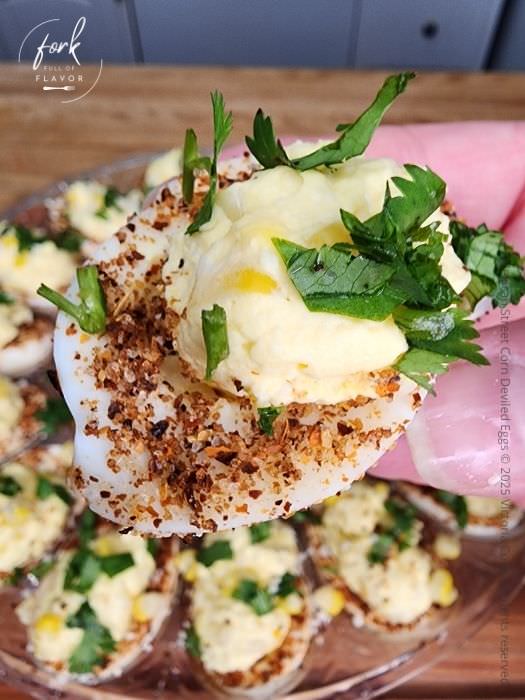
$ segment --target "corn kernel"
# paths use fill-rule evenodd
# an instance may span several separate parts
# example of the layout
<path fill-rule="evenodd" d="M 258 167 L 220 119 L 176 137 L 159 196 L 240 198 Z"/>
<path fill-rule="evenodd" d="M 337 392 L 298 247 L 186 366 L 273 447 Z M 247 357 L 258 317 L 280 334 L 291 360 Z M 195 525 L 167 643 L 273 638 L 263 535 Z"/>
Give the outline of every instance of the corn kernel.
<path fill-rule="evenodd" d="M 252 268 L 245 268 L 229 275 L 226 279 L 226 286 L 246 293 L 250 293 L 271 294 L 277 287 L 277 282 L 269 275 Z"/>
<path fill-rule="evenodd" d="M 341 613 L 345 606 L 345 598 L 343 593 L 338 589 L 329 585 L 325 585 L 314 591 L 314 600 L 318 608 L 324 613 L 330 617 L 335 617 Z"/>
<path fill-rule="evenodd" d="M 457 598 L 458 593 L 454 585 L 454 581 L 451 573 L 447 569 L 441 568 L 436 570 L 432 573 L 430 582 L 434 601 L 441 606 L 447 607 L 453 604 Z"/>
<path fill-rule="evenodd" d="M 199 565 L 196 561 L 195 556 L 196 556 L 195 551 L 191 549 L 187 549 L 179 552 L 174 559 L 175 565 L 178 570 L 186 581 L 191 583 L 195 581 L 198 575 Z"/>
<path fill-rule="evenodd" d="M 139 595 L 133 600 L 132 607 L 132 616 L 134 620 L 140 623 L 147 622 L 150 618 L 143 605 L 143 599 L 141 595 Z"/>
<path fill-rule="evenodd" d="M 439 533 L 436 538 L 433 545 L 434 551 L 438 557 L 448 560 L 453 560 L 458 558 L 461 553 L 461 544 L 458 537 L 450 534 Z"/>
<path fill-rule="evenodd" d="M 14 510 L 14 520 L 18 523 L 22 523 L 26 521 L 32 512 L 25 506 L 17 506 Z"/>
<path fill-rule="evenodd" d="M 113 553 L 112 549 L 112 543 L 110 539 L 106 537 L 101 537 L 93 543 L 92 548 L 98 556 L 107 556 Z"/>
<path fill-rule="evenodd" d="M 63 625 L 62 619 L 56 614 L 52 613 L 48 613 L 43 615 L 39 618 L 35 624 L 35 628 L 37 632 L 44 633 L 57 634 L 61 629 Z"/>
<path fill-rule="evenodd" d="M 304 605 L 304 601 L 302 597 L 297 593 L 291 593 L 291 594 L 279 600 L 277 607 L 282 610 L 290 616 L 294 616 L 299 614 L 302 612 Z"/>
<path fill-rule="evenodd" d="M 389 494 L 390 492 L 390 488 L 385 482 L 379 481 L 374 486 L 375 491 L 380 495 L 386 498 Z"/>
<path fill-rule="evenodd" d="M 338 502 L 339 498 L 339 496 L 335 495 L 325 499 L 323 502 L 323 505 L 329 507 L 333 505 Z"/>
<path fill-rule="evenodd" d="M 27 258 L 27 253 L 28 252 L 24 251 L 23 252 L 19 252 L 15 257 L 14 264 L 15 267 L 21 267 L 26 264 Z"/>

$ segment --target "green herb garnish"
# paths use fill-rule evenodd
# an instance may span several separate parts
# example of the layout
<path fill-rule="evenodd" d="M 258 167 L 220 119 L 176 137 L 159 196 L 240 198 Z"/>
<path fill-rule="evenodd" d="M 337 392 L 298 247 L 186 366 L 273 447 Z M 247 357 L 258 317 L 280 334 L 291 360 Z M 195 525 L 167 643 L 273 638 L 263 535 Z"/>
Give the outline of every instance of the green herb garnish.
<path fill-rule="evenodd" d="M 435 498 L 450 509 L 454 515 L 459 528 L 464 529 L 468 523 L 468 511 L 466 499 L 460 495 L 451 493 L 447 491 L 439 489 L 435 491 Z"/>
<path fill-rule="evenodd" d="M 116 644 L 109 630 L 98 621 L 95 613 L 88 603 L 84 602 L 77 612 L 67 618 L 66 625 L 70 628 L 79 628 L 85 630 L 82 640 L 69 659 L 69 672 L 77 674 L 82 674 L 91 672 L 95 666 L 102 665 L 110 654 L 116 649 Z"/>
<path fill-rule="evenodd" d="M 23 568 L 19 567 L 15 567 L 15 568 L 6 580 L 7 584 L 11 586 L 18 586 L 24 577 L 25 573 Z"/>
<path fill-rule="evenodd" d="M 373 564 L 376 563 L 383 563 L 387 558 L 395 542 L 395 538 L 389 533 L 381 533 L 376 538 L 368 553 L 368 561 Z"/>
<path fill-rule="evenodd" d="M 192 624 L 186 631 L 184 639 L 185 643 L 185 648 L 189 655 L 195 658 L 200 658 L 202 654 L 201 644 L 200 639 L 196 631 L 194 626 Z"/>
<path fill-rule="evenodd" d="M 104 573 L 111 578 L 134 565 L 134 560 L 131 554 L 127 552 L 104 556 L 100 556 L 85 547 L 81 547 L 75 553 L 71 559 L 67 568 L 64 580 L 64 589 L 74 591 L 85 594 L 91 589 L 101 573 Z"/>
<path fill-rule="evenodd" d="M 39 581 L 55 566 L 56 562 L 54 559 L 48 559 L 40 562 L 31 569 L 29 573 Z"/>
<path fill-rule="evenodd" d="M 293 574 L 287 571 L 282 577 L 278 585 L 277 592 L 278 597 L 287 597 L 287 596 L 298 592 L 297 581 L 297 577 Z"/>
<path fill-rule="evenodd" d="M 91 550 L 85 548 L 81 548 L 73 554 L 66 570 L 64 581 L 64 589 L 73 591 L 85 594 L 91 589 L 101 572 L 101 565 L 99 557 L 94 554 Z"/>
<path fill-rule="evenodd" d="M 0 304 L 9 305 L 13 304 L 14 303 L 14 299 L 2 290 L 0 288 Z"/>
<path fill-rule="evenodd" d="M 101 569 L 106 575 L 112 578 L 125 570 L 134 566 L 135 562 L 131 554 L 127 552 L 123 552 L 99 557 Z"/>
<path fill-rule="evenodd" d="M 233 559 L 233 552 L 229 540 L 216 540 L 210 545 L 199 550 L 196 557 L 197 561 L 207 567 L 209 567 L 217 561 L 225 559 L 229 560 Z"/>
<path fill-rule="evenodd" d="M 53 240 L 57 247 L 72 253 L 76 253 L 80 251 L 82 245 L 83 239 L 82 235 L 71 229 L 67 229 L 54 239 Z"/>
<path fill-rule="evenodd" d="M 103 205 L 94 213 L 96 217 L 108 220 L 109 214 L 108 210 L 112 208 L 118 211 L 122 211 L 122 208 L 118 204 L 118 200 L 122 195 L 118 189 L 112 186 L 108 186 L 105 193 Z"/>
<path fill-rule="evenodd" d="M 194 234 L 206 223 L 211 219 L 216 193 L 218 179 L 217 174 L 217 168 L 219 155 L 232 130 L 233 122 L 231 112 L 226 113 L 223 95 L 216 91 L 211 94 L 213 116 L 214 138 L 213 157 L 210 163 L 207 159 L 198 159 L 196 139 L 193 143 L 193 136 L 186 134 L 186 141 L 187 151 L 196 156 L 195 162 L 185 161 L 187 171 L 196 167 L 200 168 L 208 166 L 209 174 L 209 188 L 201 206 L 192 223 L 186 230 L 187 235 Z M 189 175 L 186 174 L 186 195 L 190 193 L 190 184 Z M 193 182 L 191 188 L 193 194 Z"/>
<path fill-rule="evenodd" d="M 312 510 L 298 510 L 289 518 L 291 522 L 297 524 L 310 523 L 316 525 L 321 524 L 321 517 Z"/>
<path fill-rule="evenodd" d="M 85 509 L 80 516 L 78 526 L 78 536 L 81 547 L 86 547 L 90 541 L 94 538 L 96 530 L 96 516 L 90 509 Z"/>
<path fill-rule="evenodd" d="M 245 603 L 251 607 L 259 617 L 272 611 L 274 607 L 272 596 L 266 588 L 260 587 L 258 583 L 251 579 L 242 579 L 233 592 L 232 597 Z"/>
<path fill-rule="evenodd" d="M 106 326 L 106 306 L 104 294 L 99 278 L 97 266 L 93 265 L 77 268 L 77 276 L 79 291 L 80 303 L 75 304 L 58 292 L 43 284 L 37 289 L 37 294 L 41 296 L 75 319 L 82 330 L 88 333 L 104 333 Z"/>
<path fill-rule="evenodd" d="M 476 228 L 471 228 L 458 221 L 452 221 L 450 225 L 450 232 L 452 236 L 452 244 L 456 253 L 471 273 L 472 277 L 471 282 L 463 294 L 467 299 L 472 309 L 481 298 L 487 296 L 491 298 L 494 307 L 503 307 L 510 303 L 517 304 L 525 294 L 525 280 L 522 259 L 517 251 L 505 241 L 501 232 L 488 229 L 486 225 L 482 224 Z"/>
<path fill-rule="evenodd" d="M 219 364 L 228 356 L 229 352 L 226 312 L 221 306 L 214 304 L 213 308 L 209 310 L 202 310 L 201 314 L 203 335 L 206 349 L 207 361 L 205 377 L 207 380 L 211 379 L 213 373 Z"/>
<path fill-rule="evenodd" d="M 72 421 L 72 416 L 65 402 L 62 398 L 47 398 L 45 407 L 36 412 L 35 416 L 42 424 L 42 431 L 48 436 L 54 435 L 59 427 Z"/>
<path fill-rule="evenodd" d="M 0 494 L 9 497 L 13 497 L 23 490 L 21 485 L 13 478 L 10 476 L 0 474 Z"/>
<path fill-rule="evenodd" d="M 75 552 L 70 561 L 66 570 L 64 581 L 64 589 L 73 591 L 84 594 L 90 590 L 99 576 L 102 570 L 100 558 L 96 554 L 85 548 L 81 548 Z"/>
<path fill-rule="evenodd" d="M 147 550 L 152 557 L 155 559 L 160 548 L 160 544 L 159 540 L 155 539 L 148 539 L 146 544 Z"/>
<path fill-rule="evenodd" d="M 19 252 L 30 250 L 36 245 L 43 244 L 47 239 L 41 236 L 37 236 L 28 228 L 22 225 L 12 225 L 18 245 Z M 7 227 L 6 231 L 10 229 Z"/>
<path fill-rule="evenodd" d="M 400 358 L 394 366 L 397 370 L 419 385 L 423 387 L 432 394 L 435 395 L 435 391 L 431 381 L 431 376 L 445 373 L 448 369 L 448 365 L 458 358 L 448 355 L 444 355 L 426 350 L 417 348 L 411 348 Z"/>
<path fill-rule="evenodd" d="M 384 320 L 403 300 L 403 296 L 388 287 L 388 283 L 395 271 L 392 265 L 382 264 L 360 256 L 354 256 L 349 246 L 324 246 L 320 249 L 307 249 L 289 241 L 281 239 L 273 239 L 274 244 L 285 264 L 291 280 L 302 297 L 305 304 L 310 311 L 334 313 L 373 320 Z"/>
<path fill-rule="evenodd" d="M 259 109 L 254 119 L 252 137 L 246 136 L 246 143 L 250 151 L 264 168 L 272 168 L 282 164 L 302 171 L 321 166 L 331 166 L 363 153 L 370 141 L 385 112 L 399 94 L 404 91 L 409 80 L 415 77 L 415 74 L 406 72 L 387 78 L 372 104 L 352 124 L 340 124 L 336 130 L 342 134 L 336 140 L 303 157 L 290 159 L 281 143 L 275 136 L 272 121 Z"/>
<path fill-rule="evenodd" d="M 275 238 L 274 243 L 284 262 L 291 280 L 310 310 L 333 313 L 380 321 L 391 315 L 409 342 L 409 351 L 394 364 L 396 369 L 427 389 L 433 391 L 429 375 L 443 373 L 451 362 L 461 358 L 480 365 L 488 363 L 473 340 L 479 335 L 464 311 L 452 305 L 460 300 L 441 272 L 440 261 L 444 251 L 445 235 L 439 231 L 437 223 L 422 227 L 425 220 L 440 206 L 445 194 L 445 183 L 431 170 L 411 165 L 405 165 L 410 178 L 393 177 L 392 181 L 401 194 L 393 198 L 387 185 L 383 210 L 363 223 L 349 212 L 341 211 L 341 218 L 350 235 L 348 243 L 324 246 L 319 250 L 307 249 L 285 240 Z"/>
<path fill-rule="evenodd" d="M 372 563 L 383 563 L 388 556 L 393 546 L 397 544 L 398 548 L 402 550 L 412 545 L 413 539 L 413 531 L 416 515 L 416 511 L 414 507 L 409 504 L 402 503 L 393 499 L 388 499 L 385 503 L 385 509 L 390 516 L 392 521 L 391 525 L 387 526 L 383 531 L 379 532 L 368 553 L 368 560 Z"/>
<path fill-rule="evenodd" d="M 183 153 L 183 170 L 182 189 L 184 202 L 189 205 L 192 201 L 194 192 L 194 173 L 195 169 L 211 171 L 211 158 L 199 155 L 197 137 L 193 129 L 186 129 Z"/>
<path fill-rule="evenodd" d="M 260 543 L 268 539 L 271 533 L 271 522 L 263 522 L 252 525 L 249 529 L 251 543 L 254 544 Z"/>
<path fill-rule="evenodd" d="M 269 406 L 257 409 L 259 416 L 259 426 L 262 432 L 269 436 L 273 436 L 273 425 L 278 416 L 280 415 L 283 410 L 283 406 Z"/>
<path fill-rule="evenodd" d="M 36 494 L 37 498 L 41 500 L 45 500 L 54 495 L 64 502 L 66 505 L 71 506 L 74 500 L 71 495 L 65 487 L 65 486 L 59 483 L 55 483 L 42 475 L 38 475 L 37 481 Z"/>

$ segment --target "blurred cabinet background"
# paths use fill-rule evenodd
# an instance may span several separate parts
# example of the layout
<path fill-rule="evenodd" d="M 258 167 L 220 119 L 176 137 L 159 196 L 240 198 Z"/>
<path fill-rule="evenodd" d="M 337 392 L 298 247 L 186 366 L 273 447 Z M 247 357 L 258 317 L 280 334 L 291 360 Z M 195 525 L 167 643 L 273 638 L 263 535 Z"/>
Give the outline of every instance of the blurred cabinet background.
<path fill-rule="evenodd" d="M 196 64 L 384 68 L 406 68 L 465 70 L 495 69 L 504 70 L 525 70 L 525 0 L 0 0 L 0 60 L 17 60 L 20 45 L 25 35 L 40 22 L 60 17 L 61 27 L 73 27 L 79 16 L 86 16 L 87 23 L 79 53 L 81 61 L 126 63 L 130 62 Z M 26 47 L 31 49 L 31 36 Z"/>

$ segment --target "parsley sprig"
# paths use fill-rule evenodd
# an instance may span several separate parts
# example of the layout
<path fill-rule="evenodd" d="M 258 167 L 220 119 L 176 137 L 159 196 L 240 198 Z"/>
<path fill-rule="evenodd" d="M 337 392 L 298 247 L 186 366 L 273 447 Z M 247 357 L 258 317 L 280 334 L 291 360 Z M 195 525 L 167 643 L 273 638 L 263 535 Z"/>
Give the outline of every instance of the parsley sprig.
<path fill-rule="evenodd" d="M 52 242 L 58 248 L 73 253 L 79 252 L 81 245 L 82 237 L 74 231 L 67 229 L 55 237 L 51 237 L 43 232 L 33 230 L 21 224 L 8 224 L 4 229 L 0 236 L 12 231 L 17 241 L 19 252 L 30 251 L 36 246 L 48 242 Z"/>
<path fill-rule="evenodd" d="M 232 112 L 226 112 L 224 98 L 220 92 L 216 91 L 211 94 L 213 118 L 214 138 L 213 156 L 211 160 L 199 156 L 196 135 L 190 129 L 186 134 L 183 158 L 183 189 L 185 201 L 192 201 L 186 198 L 193 194 L 193 170 L 198 169 L 207 169 L 209 173 L 209 187 L 200 209 L 186 231 L 189 236 L 199 231 L 201 227 L 211 219 L 216 193 L 218 180 L 217 169 L 219 155 L 232 131 L 233 125 Z"/>
<path fill-rule="evenodd" d="M 409 81 L 415 77 L 415 73 L 405 72 L 387 78 L 370 106 L 352 123 L 338 125 L 336 130 L 342 134 L 334 141 L 305 156 L 294 159 L 289 158 L 280 140 L 276 138 L 271 118 L 266 116 L 260 108 L 255 115 L 253 126 L 253 136 L 246 136 L 246 144 L 259 163 L 265 168 L 272 168 L 282 164 L 302 171 L 318 167 L 335 165 L 363 153 L 371 139 L 384 114 L 398 95 L 404 91 Z"/>
<path fill-rule="evenodd" d="M 220 305 L 214 304 L 211 310 L 202 310 L 201 315 L 202 330 L 206 351 L 207 362 L 205 374 L 206 380 L 211 379 L 213 373 L 220 363 L 229 356 L 229 347 L 226 312 Z"/>
<path fill-rule="evenodd" d="M 485 224 L 472 228 L 459 221 L 452 221 L 450 227 L 454 250 L 471 273 L 471 281 L 463 294 L 471 310 L 482 297 L 490 297 L 494 307 L 504 307 L 510 303 L 517 304 L 525 294 L 525 279 L 522 259 L 517 251 L 505 241 L 501 232 L 489 229 Z"/>
<path fill-rule="evenodd" d="M 112 578 L 127 569 L 133 567 L 135 563 L 132 555 L 128 552 L 124 552 L 102 556 L 91 550 L 91 543 L 96 533 L 96 517 L 90 510 L 86 509 L 81 516 L 78 527 L 79 546 L 71 558 L 65 573 L 64 582 L 64 589 L 86 594 L 91 589 L 98 578 L 103 573 Z"/>
<path fill-rule="evenodd" d="M 443 490 L 438 489 L 434 492 L 437 500 L 451 510 L 456 520 L 457 524 L 460 529 L 464 529 L 468 523 L 468 509 L 465 497 Z"/>
<path fill-rule="evenodd" d="M 5 496 L 11 498 L 15 496 L 23 490 L 21 485 L 13 477 L 4 474 L 0 474 L 0 494 Z"/>
<path fill-rule="evenodd" d="M 263 433 L 269 436 L 273 436 L 273 430 L 274 422 L 282 412 L 284 408 L 283 406 L 268 406 L 258 408 L 259 422 L 259 427 Z"/>
<path fill-rule="evenodd" d="M 72 416 L 65 402 L 62 398 L 55 398 L 49 397 L 46 401 L 45 407 L 37 411 L 35 416 L 42 424 L 42 431 L 46 436 L 50 436 L 57 432 L 60 427 L 72 421 Z"/>
<path fill-rule="evenodd" d="M 103 333 L 106 328 L 106 305 L 104 293 L 99 278 L 97 265 L 88 265 L 77 269 L 77 278 L 79 290 L 80 303 L 76 304 L 58 292 L 42 283 L 36 293 L 46 299 L 76 320 L 81 329 L 90 334 Z"/>
<path fill-rule="evenodd" d="M 445 193 L 445 182 L 430 170 L 413 165 L 405 165 L 409 178 L 395 177 L 391 180 L 401 194 L 393 197 L 387 184 L 382 211 L 363 222 L 349 212 L 341 210 L 341 219 L 349 233 L 349 242 L 315 249 L 307 249 L 282 239 L 274 239 L 274 244 L 285 264 L 291 280 L 311 311 L 327 312 L 380 321 L 391 316 L 403 332 L 409 344 L 409 351 L 401 356 L 394 367 L 427 390 L 433 391 L 429 375 L 444 373 L 451 363 L 461 358 L 478 365 L 487 364 L 479 346 L 471 341 L 479 335 L 465 312 L 453 305 L 461 301 L 442 273 L 440 263 L 444 251 L 445 235 L 440 232 L 437 224 L 422 225 L 442 203 Z"/>
<path fill-rule="evenodd" d="M 368 553 L 368 560 L 372 563 L 384 563 L 394 546 L 397 546 L 401 551 L 411 546 L 413 542 L 413 536 L 414 526 L 416 519 L 416 510 L 412 505 L 393 499 L 388 499 L 385 503 L 385 509 L 390 517 L 390 522 L 387 526 L 380 529 L 374 542 Z"/>
<path fill-rule="evenodd" d="M 67 628 L 81 628 L 84 632 L 81 642 L 74 651 L 69 660 L 69 672 L 77 674 L 82 674 L 91 672 L 95 666 L 101 666 L 116 648 L 116 643 L 108 629 L 100 623 L 95 613 L 88 602 L 84 602 L 76 613 L 69 616 L 66 622 Z"/>
<path fill-rule="evenodd" d="M 9 295 L 1 289 L 0 290 L 0 304 L 6 305 L 10 305 L 14 303 L 14 299 Z"/>
<path fill-rule="evenodd" d="M 118 189 L 112 186 L 108 186 L 105 193 L 102 206 L 95 212 L 95 216 L 107 220 L 109 217 L 109 210 L 113 209 L 120 212 L 123 210 L 117 201 L 123 196 Z"/>

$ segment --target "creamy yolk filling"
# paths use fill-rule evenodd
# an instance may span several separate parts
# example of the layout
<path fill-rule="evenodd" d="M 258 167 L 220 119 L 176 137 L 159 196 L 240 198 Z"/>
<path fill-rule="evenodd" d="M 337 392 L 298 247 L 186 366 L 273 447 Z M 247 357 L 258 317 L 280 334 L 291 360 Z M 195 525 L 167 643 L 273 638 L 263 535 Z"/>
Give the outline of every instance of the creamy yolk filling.
<path fill-rule="evenodd" d="M 166 294 L 169 305 L 180 315 L 185 312 L 175 333 L 178 351 L 201 379 L 205 373 L 206 353 L 202 335 L 201 312 L 218 304 L 226 311 L 230 355 L 214 371 L 213 382 L 223 389 L 235 394 L 238 381 L 259 406 L 288 404 L 295 401 L 333 404 L 362 395 L 375 397 L 373 381 L 367 373 L 389 367 L 407 350 L 406 338 L 390 317 L 380 322 L 308 310 L 291 281 L 281 259 L 272 242 L 272 238 L 283 238 L 309 248 L 350 240 L 340 218 L 340 209 L 345 208 L 364 221 L 381 210 L 387 181 L 394 175 L 406 175 L 404 169 L 393 161 L 356 158 L 329 170 L 300 172 L 284 166 L 257 172 L 247 181 L 234 183 L 218 192 L 211 220 L 194 236 L 175 235 L 164 271 L 167 284 Z M 442 272 L 456 291 L 463 289 L 471 277 L 447 242 L 441 262 Z M 448 233 L 448 218 L 437 210 L 427 222 L 438 222 L 441 232 Z"/>
<path fill-rule="evenodd" d="M 233 558 L 219 560 L 207 567 L 195 560 L 195 550 L 181 552 L 182 573 L 187 580 L 192 582 L 191 619 L 200 640 L 203 666 L 209 671 L 219 673 L 248 670 L 258 661 L 281 646 L 290 629 L 292 615 L 300 613 L 303 608 L 302 597 L 293 593 L 279 601 L 271 611 L 261 615 L 256 614 L 248 604 L 231 596 L 233 592 L 242 579 L 253 579 L 261 586 L 274 591 L 285 573 L 297 573 L 299 569 L 299 554 L 293 529 L 279 521 L 273 521 L 268 539 L 255 544 L 250 541 L 250 528 L 239 528 L 235 530 L 206 536 L 203 542 L 204 548 L 219 540 L 229 540 L 233 553 Z"/>
<path fill-rule="evenodd" d="M 431 555 L 419 546 L 422 524 L 415 520 L 412 536 L 412 545 L 402 550 L 395 547 L 384 563 L 371 563 L 368 556 L 376 538 L 374 531 L 378 524 L 386 521 L 389 517 L 384 505 L 389 495 L 389 488 L 384 482 L 374 484 L 364 481 L 355 483 L 347 494 L 329 500 L 325 508 L 322 521 L 324 539 L 336 558 L 338 573 L 350 590 L 369 606 L 380 619 L 392 624 L 411 624 L 430 609 L 434 603 L 444 606 L 452 605 L 457 596 L 452 577 L 448 570 L 434 567 Z"/>

